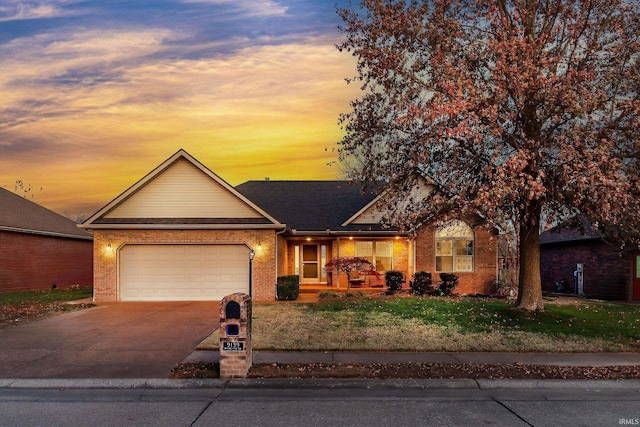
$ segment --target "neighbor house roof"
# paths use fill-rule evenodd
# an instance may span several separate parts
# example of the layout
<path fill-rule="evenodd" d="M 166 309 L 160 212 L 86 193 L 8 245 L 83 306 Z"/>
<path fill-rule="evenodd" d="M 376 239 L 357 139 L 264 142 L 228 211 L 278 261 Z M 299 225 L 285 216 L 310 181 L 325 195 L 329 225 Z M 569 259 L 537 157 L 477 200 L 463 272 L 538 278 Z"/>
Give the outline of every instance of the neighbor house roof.
<path fill-rule="evenodd" d="M 239 192 L 262 208 L 281 223 L 286 224 L 289 229 L 300 231 L 317 231 L 324 232 L 329 229 L 334 232 L 347 231 L 384 231 L 380 224 L 355 224 L 341 225 L 377 197 L 375 193 L 362 193 L 362 186 L 345 181 L 279 181 L 265 180 L 263 181 L 249 181 L 235 187 Z"/>
<path fill-rule="evenodd" d="M 591 240 L 599 240 L 600 238 L 595 232 L 589 229 L 581 230 L 559 226 L 558 226 L 544 232 L 540 236 L 540 245 L 547 245 L 559 243 L 563 243 L 584 241 Z"/>
<path fill-rule="evenodd" d="M 49 235 L 58 237 L 77 238 L 91 240 L 92 236 L 87 231 L 79 229 L 74 221 L 69 219 L 14 193 L 3 188 L 0 188 L 0 230 L 36 234 Z"/>

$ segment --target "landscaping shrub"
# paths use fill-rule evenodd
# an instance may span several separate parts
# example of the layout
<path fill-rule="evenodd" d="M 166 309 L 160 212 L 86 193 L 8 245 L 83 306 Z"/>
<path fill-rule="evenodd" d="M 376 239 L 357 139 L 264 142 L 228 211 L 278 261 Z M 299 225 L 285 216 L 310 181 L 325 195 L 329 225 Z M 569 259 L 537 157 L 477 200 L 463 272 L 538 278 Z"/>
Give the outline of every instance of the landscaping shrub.
<path fill-rule="evenodd" d="M 453 290 L 458 284 L 458 276 L 453 274 L 445 273 L 440 273 L 441 282 L 438 288 L 438 295 L 450 295 Z"/>
<path fill-rule="evenodd" d="M 403 284 L 405 280 L 404 275 L 401 271 L 390 270 L 385 273 L 385 283 L 388 291 L 393 292 L 401 290 Z"/>
<path fill-rule="evenodd" d="M 418 272 L 414 273 L 413 279 L 410 283 L 411 292 L 415 295 L 425 295 L 430 291 L 432 282 L 431 273 L 423 271 Z"/>
<path fill-rule="evenodd" d="M 294 300 L 298 298 L 299 292 L 299 275 L 289 275 L 287 276 L 281 276 L 277 277 L 277 294 L 278 300 Z"/>

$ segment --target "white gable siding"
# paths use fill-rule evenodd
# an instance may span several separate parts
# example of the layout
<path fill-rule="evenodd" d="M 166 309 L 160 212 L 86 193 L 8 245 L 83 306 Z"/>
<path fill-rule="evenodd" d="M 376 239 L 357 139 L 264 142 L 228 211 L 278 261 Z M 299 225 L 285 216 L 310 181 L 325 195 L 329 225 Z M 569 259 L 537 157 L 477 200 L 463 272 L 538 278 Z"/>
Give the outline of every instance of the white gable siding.
<path fill-rule="evenodd" d="M 377 224 L 382 221 L 383 217 L 386 212 L 380 210 L 378 204 L 374 204 L 368 208 L 352 221 L 353 224 Z"/>
<path fill-rule="evenodd" d="M 263 218 L 260 214 L 205 173 L 186 160 L 181 159 L 144 186 L 141 190 L 135 193 L 106 215 L 105 218 Z"/>
<path fill-rule="evenodd" d="M 353 224 L 377 224 L 381 223 L 385 215 L 392 216 L 392 212 L 388 209 L 384 207 L 385 200 L 379 200 L 370 206 L 369 206 L 350 222 Z M 396 203 L 395 209 L 401 211 L 410 209 L 411 200 L 421 200 L 425 198 L 433 191 L 433 187 L 422 183 L 420 183 L 413 188 L 407 196 L 405 200 Z"/>

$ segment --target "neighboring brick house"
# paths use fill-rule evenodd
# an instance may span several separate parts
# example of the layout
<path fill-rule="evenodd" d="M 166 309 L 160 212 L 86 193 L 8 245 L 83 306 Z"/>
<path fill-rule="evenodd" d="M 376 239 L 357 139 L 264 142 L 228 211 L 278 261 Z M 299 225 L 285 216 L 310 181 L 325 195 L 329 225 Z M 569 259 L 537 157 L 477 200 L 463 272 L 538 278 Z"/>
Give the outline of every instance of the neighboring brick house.
<path fill-rule="evenodd" d="M 78 228 L 76 223 L 35 203 L 0 187 L 0 292 L 8 292 L 34 290 L 49 290 L 55 288 L 64 288 L 74 285 L 91 287 L 93 279 L 93 246 L 91 233 Z"/>
<path fill-rule="evenodd" d="M 325 271 L 324 264 L 335 257 L 355 255 L 368 258 L 381 270 L 401 270 L 408 279 L 416 270 L 432 271 L 435 281 L 439 271 L 454 272 L 460 276 L 459 293 L 490 293 L 496 280 L 496 240 L 493 234 L 481 228 L 473 229 L 464 223 L 439 231 L 423 229 L 411 234 L 383 228 L 379 222 L 381 215 L 375 208 L 379 196 L 361 193 L 360 187 L 341 181 L 249 181 L 234 188 L 183 150 L 180 150 L 86 221 L 82 226 L 94 231 L 95 274 L 94 297 L 97 301 L 218 299 L 237 291 L 250 293 L 256 301 L 272 301 L 276 299 L 276 276 L 298 274 L 302 285 L 346 286 L 348 279 Z M 381 285 L 372 278 L 365 278 L 367 285 Z"/>
<path fill-rule="evenodd" d="M 574 274 L 580 263 L 583 271 L 583 287 L 582 292 L 585 297 L 610 300 L 640 300 L 640 251 L 636 250 L 622 249 L 619 245 L 609 244 L 592 232 L 582 232 L 567 228 L 560 227 L 540 234 L 541 272 L 542 287 L 544 292 L 556 292 L 555 282 L 562 280 L 568 281 L 569 287 L 566 292 L 578 294 L 577 281 Z"/>

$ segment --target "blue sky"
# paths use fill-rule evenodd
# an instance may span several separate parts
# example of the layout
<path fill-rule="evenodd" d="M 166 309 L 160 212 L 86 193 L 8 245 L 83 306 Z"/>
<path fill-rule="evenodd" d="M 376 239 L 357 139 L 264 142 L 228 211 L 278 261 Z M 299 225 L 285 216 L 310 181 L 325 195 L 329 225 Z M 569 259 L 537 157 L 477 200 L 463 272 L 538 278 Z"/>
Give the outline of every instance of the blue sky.
<path fill-rule="evenodd" d="M 63 214 L 92 213 L 179 149 L 185 149 L 233 185 L 252 179 L 334 179 L 340 168 L 326 164 L 336 159 L 335 146 L 343 134 L 337 123 L 339 113 L 348 111 L 349 101 L 358 96 L 358 88 L 346 85 L 344 79 L 355 74 L 355 59 L 333 47 L 342 40 L 335 1 L 239 0 L 83 1 L 66 0 L 30 1 L 1 0 L 0 9 L 0 185 L 12 190 L 17 179 L 38 188 L 33 200 Z"/>

